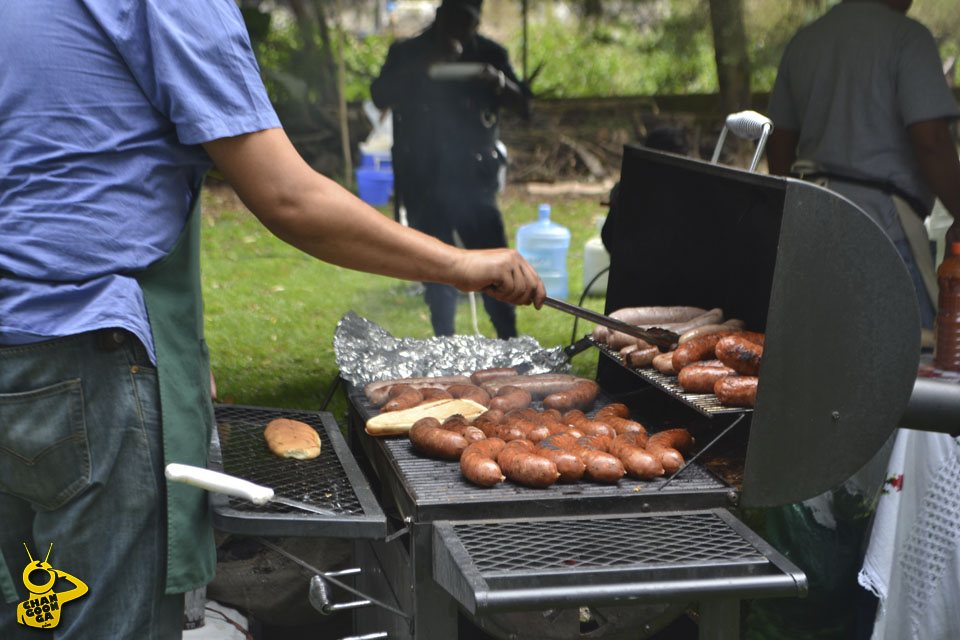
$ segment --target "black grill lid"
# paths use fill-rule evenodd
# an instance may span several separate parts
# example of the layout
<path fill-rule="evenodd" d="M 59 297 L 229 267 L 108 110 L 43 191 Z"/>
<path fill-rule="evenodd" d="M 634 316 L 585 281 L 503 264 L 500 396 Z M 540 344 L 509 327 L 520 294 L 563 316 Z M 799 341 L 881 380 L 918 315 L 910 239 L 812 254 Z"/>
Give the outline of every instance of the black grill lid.
<path fill-rule="evenodd" d="M 917 374 L 920 352 L 920 319 L 911 278 L 898 252 L 882 230 L 855 205 L 832 192 L 804 182 L 784 178 L 787 195 L 770 304 L 760 386 L 747 453 L 742 501 L 746 505 L 769 505 L 793 502 L 816 495 L 846 480 L 870 460 L 895 429 L 906 406 Z"/>
<path fill-rule="evenodd" d="M 625 149 L 619 201 L 613 212 L 613 240 L 606 312 L 629 305 L 693 305 L 724 308 L 727 317 L 744 318 L 749 329 L 767 332 L 757 403 L 752 418 L 741 499 L 743 505 L 764 506 L 797 502 L 827 490 L 854 474 L 885 442 L 902 415 L 916 377 L 920 348 L 920 318 L 910 277 L 894 245 L 864 212 L 840 195 L 809 183 L 748 172 L 628 145 Z M 638 382 L 601 358 L 597 378 L 606 391 L 620 391 Z"/>

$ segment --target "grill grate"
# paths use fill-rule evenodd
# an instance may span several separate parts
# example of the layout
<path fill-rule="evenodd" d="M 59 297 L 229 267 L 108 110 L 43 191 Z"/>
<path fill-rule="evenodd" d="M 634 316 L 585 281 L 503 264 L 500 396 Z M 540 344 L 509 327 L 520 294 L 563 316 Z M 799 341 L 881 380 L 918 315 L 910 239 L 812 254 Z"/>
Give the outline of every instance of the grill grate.
<path fill-rule="evenodd" d="M 411 490 L 414 501 L 419 505 L 448 504 L 454 497 L 459 502 L 519 499 L 544 499 L 580 496 L 585 498 L 607 496 L 632 496 L 656 492 L 667 480 L 663 478 L 647 481 L 637 480 L 627 477 L 612 485 L 583 481 L 572 484 L 556 484 L 544 489 L 527 488 L 507 481 L 490 488 L 477 487 L 466 481 L 461 474 L 459 464 L 425 457 L 414 450 L 407 438 L 393 438 L 384 442 L 386 448 Z M 727 488 L 722 482 L 701 467 L 692 464 L 660 493 L 700 492 Z"/>
<path fill-rule="evenodd" d="M 457 523 L 454 530 L 478 570 L 484 574 L 500 574 L 551 571 L 569 571 L 574 567 L 587 569 L 608 568 L 697 566 L 714 564 L 767 563 L 765 556 L 713 512 L 697 512 L 643 517 L 628 517 L 499 522 Z"/>
<path fill-rule="evenodd" d="M 359 515 L 365 512 L 339 459 L 319 413 L 227 405 L 216 405 L 215 413 L 220 445 L 220 456 L 219 463 L 224 473 L 272 488 L 278 496 L 333 510 L 344 515 Z M 283 459 L 271 453 L 263 437 L 263 432 L 268 422 L 275 418 L 287 418 L 301 421 L 310 425 L 320 434 L 321 454 L 312 460 Z M 309 518 L 310 513 L 296 508 L 272 502 L 259 506 L 238 498 L 229 498 L 229 507 L 237 511 L 264 514 L 297 514 Z"/>
<path fill-rule="evenodd" d="M 619 364 L 624 368 L 655 387 L 675 398 L 706 416 L 711 416 L 721 414 L 736 414 L 754 411 L 748 408 L 723 406 L 714 394 L 699 394 L 689 393 L 679 386 L 676 376 L 666 376 L 650 366 L 636 369 L 626 366 L 619 354 L 603 344 L 597 342 L 590 338 L 591 342 L 606 356 Z"/>
<path fill-rule="evenodd" d="M 442 508 L 474 505 L 480 509 L 475 515 L 479 517 L 490 509 L 500 512 L 520 502 L 542 506 L 559 501 L 564 503 L 564 508 L 591 510 L 587 505 L 598 500 L 637 500 L 637 505 L 627 509 L 632 512 L 642 508 L 640 502 L 649 503 L 655 498 L 662 504 L 671 504 L 675 511 L 683 502 L 681 497 L 714 495 L 720 494 L 719 503 L 724 504 L 729 486 L 709 471 L 696 463 L 685 469 L 667 485 L 667 477 L 644 481 L 625 477 L 615 484 L 601 484 L 583 480 L 573 484 L 556 484 L 544 489 L 528 488 L 506 481 L 488 489 L 470 484 L 462 475 L 459 464 L 427 457 L 415 451 L 406 437 L 373 438 L 384 454 L 391 469 L 389 473 L 398 477 L 413 503 L 422 508 Z M 350 392 L 350 401 L 363 421 L 376 414 L 378 410 L 368 402 L 362 391 Z M 607 403 L 605 399 L 598 398 L 597 407 Z"/>

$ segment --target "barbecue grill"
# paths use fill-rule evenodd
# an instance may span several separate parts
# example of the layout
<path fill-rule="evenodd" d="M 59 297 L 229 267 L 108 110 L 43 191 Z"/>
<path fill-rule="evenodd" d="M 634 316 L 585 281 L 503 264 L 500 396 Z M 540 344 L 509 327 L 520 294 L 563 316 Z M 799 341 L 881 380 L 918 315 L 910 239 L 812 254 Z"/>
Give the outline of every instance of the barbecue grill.
<path fill-rule="evenodd" d="M 625 148 L 607 298 L 607 311 L 634 305 L 716 305 L 767 336 L 756 406 L 753 410 L 724 407 L 708 394 L 685 394 L 669 376 L 624 367 L 618 355 L 584 337 L 578 348 L 600 348 L 598 407 L 609 401 L 624 402 L 651 433 L 672 425 L 689 428 L 700 451 L 675 477 L 642 482 L 626 478 L 614 485 L 582 483 L 533 490 L 507 483 L 485 489 L 467 484 L 456 465 L 414 454 L 406 438 L 373 438 L 364 432 L 365 421 L 377 413 L 357 386 L 348 385 L 349 449 L 329 414 L 240 408 L 217 407 L 220 445 L 212 458 L 215 468 L 273 487 L 281 496 L 334 509 L 342 518 L 296 511 L 281 505 L 254 507 L 218 496 L 214 524 L 225 530 L 258 535 L 341 536 L 355 538 L 356 589 L 380 604 L 354 616 L 358 637 L 433 640 L 458 638 L 458 626 L 465 618 L 497 638 L 617 638 L 651 634 L 696 602 L 702 638 L 736 638 L 739 631 L 739 601 L 746 598 L 803 596 L 807 589 L 805 575 L 735 517 L 737 507 L 785 504 L 812 497 L 852 475 L 880 447 L 905 413 L 921 423 L 945 406 L 943 390 L 916 383 L 920 331 L 912 283 L 895 249 L 875 224 L 852 203 L 815 185 L 757 174 L 639 148 Z M 324 439 L 321 458 L 304 463 L 270 459 L 259 433 L 272 417 L 293 417 L 314 425 Z M 591 611 L 586 628 L 578 612 Z"/>

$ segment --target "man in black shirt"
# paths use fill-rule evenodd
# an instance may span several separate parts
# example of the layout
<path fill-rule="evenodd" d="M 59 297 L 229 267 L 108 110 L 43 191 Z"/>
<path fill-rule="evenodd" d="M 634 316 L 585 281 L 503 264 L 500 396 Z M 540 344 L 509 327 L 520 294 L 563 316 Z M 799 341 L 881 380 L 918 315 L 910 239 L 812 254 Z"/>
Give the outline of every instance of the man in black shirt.
<path fill-rule="evenodd" d="M 495 146 L 499 136 L 499 115 L 501 104 L 518 110 L 528 116 L 531 94 L 517 78 L 501 45 L 477 34 L 482 0 L 443 0 L 433 23 L 418 36 L 392 45 L 378 78 L 371 85 L 372 100 L 380 108 L 393 109 L 393 160 L 395 199 L 405 207 L 410 226 L 452 244 L 455 231 L 464 247 L 478 249 L 507 247 L 507 239 L 496 198 L 498 185 L 497 172 L 504 160 Z M 446 285 L 425 282 L 425 299 L 430 309 L 435 335 L 453 335 L 458 291 Z M 483 304 L 500 338 L 517 336 L 514 307 L 484 295 Z"/>

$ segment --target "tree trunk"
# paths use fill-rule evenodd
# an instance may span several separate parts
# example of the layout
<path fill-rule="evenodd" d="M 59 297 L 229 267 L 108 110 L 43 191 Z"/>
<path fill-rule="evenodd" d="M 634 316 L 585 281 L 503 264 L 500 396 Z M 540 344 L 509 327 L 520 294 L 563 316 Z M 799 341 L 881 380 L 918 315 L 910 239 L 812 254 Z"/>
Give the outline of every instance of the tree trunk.
<path fill-rule="evenodd" d="M 748 109 L 750 105 L 750 67 L 743 16 L 743 0 L 709 0 L 720 96 L 720 107 L 727 114 Z"/>

